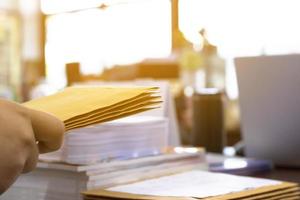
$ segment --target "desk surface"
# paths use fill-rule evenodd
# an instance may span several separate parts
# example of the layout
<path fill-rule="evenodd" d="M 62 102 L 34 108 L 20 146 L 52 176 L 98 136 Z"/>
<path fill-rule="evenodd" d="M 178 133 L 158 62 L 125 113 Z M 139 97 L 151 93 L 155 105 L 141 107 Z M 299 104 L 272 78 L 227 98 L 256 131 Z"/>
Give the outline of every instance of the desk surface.
<path fill-rule="evenodd" d="M 254 174 L 255 177 L 258 177 L 272 179 L 284 181 L 286 181 L 300 183 L 300 169 L 288 168 L 283 168 L 275 167 L 274 169 L 269 172 L 266 172 Z"/>
<path fill-rule="evenodd" d="M 300 183 L 300 168 L 274 167 L 272 170 L 271 168 L 266 170 L 266 167 L 264 167 L 264 170 L 255 169 L 255 168 L 250 169 L 246 169 L 247 167 L 242 168 L 237 165 L 241 164 L 237 162 L 236 169 L 238 170 L 229 170 L 228 173 L 243 175 L 255 177 L 265 178 L 278 180 L 292 182 Z M 243 164 L 242 162 L 245 161 L 254 160 L 241 157 L 227 157 L 220 154 L 207 153 L 207 160 L 211 166 L 211 164 L 221 163 L 225 164 L 225 161 L 234 160 L 239 161 Z"/>

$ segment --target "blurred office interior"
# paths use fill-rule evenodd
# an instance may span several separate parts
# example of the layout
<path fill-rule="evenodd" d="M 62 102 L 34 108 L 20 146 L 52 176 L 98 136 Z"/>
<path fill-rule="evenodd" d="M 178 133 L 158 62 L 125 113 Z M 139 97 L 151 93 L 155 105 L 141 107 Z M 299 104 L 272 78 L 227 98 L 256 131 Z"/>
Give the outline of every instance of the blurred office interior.
<path fill-rule="evenodd" d="M 182 145 L 199 145 L 195 136 L 198 130 L 210 131 L 211 127 L 198 127 L 203 123 L 207 124 L 209 120 L 213 121 L 214 131 L 221 133 L 213 141 L 225 146 L 235 145 L 240 139 L 240 124 L 238 104 L 238 93 L 233 58 L 241 56 L 252 56 L 296 53 L 300 53 L 300 28 L 297 23 L 300 16 L 298 0 L 246 0 L 242 1 L 236 0 L 88 0 L 0 0 L 0 97 L 21 102 L 44 95 L 51 94 L 71 84 L 94 81 L 164 80 L 169 82 L 176 107 Z M 215 114 L 208 116 L 201 116 L 201 109 Z"/>

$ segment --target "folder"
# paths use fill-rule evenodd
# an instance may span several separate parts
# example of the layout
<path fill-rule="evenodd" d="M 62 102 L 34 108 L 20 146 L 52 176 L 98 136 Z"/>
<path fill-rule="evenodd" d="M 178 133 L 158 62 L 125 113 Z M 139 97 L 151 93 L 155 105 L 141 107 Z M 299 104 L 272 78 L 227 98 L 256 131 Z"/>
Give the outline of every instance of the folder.
<path fill-rule="evenodd" d="M 78 86 L 67 88 L 62 91 L 50 96 L 48 96 L 26 102 L 22 104 L 29 108 L 45 112 L 53 115 L 65 123 L 66 131 L 73 129 L 109 121 L 132 115 L 149 110 L 158 108 L 162 98 L 157 93 L 158 87 L 136 87 L 92 86 Z"/>

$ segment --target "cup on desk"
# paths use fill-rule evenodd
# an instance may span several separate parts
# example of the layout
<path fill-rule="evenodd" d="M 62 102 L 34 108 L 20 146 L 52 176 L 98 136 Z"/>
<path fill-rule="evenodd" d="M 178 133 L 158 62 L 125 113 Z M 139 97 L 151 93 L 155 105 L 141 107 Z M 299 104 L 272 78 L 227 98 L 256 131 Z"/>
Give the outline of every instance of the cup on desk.
<path fill-rule="evenodd" d="M 191 140 L 192 145 L 197 146 L 205 147 L 208 152 L 217 152 L 222 153 L 225 142 L 224 116 L 224 94 L 219 90 L 215 88 L 206 88 L 202 90 L 197 92 L 193 96 L 193 126 Z"/>

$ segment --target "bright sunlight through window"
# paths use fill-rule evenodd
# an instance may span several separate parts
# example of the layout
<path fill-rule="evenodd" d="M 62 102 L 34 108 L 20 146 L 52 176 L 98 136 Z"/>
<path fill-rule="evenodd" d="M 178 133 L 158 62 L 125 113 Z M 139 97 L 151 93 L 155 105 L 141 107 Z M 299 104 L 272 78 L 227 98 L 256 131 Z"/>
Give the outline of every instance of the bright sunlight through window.
<path fill-rule="evenodd" d="M 198 45 L 200 41 L 198 31 L 202 28 L 206 28 L 210 41 L 218 46 L 220 54 L 228 61 L 227 70 L 227 90 L 230 97 L 237 98 L 237 89 L 235 75 L 232 58 L 239 56 L 249 56 L 265 54 L 275 54 L 300 53 L 300 26 L 298 25 L 300 17 L 299 6 L 300 8 L 300 0 L 207 0 L 181 0 L 179 13 L 180 17 L 179 25 L 187 39 Z"/>
<path fill-rule="evenodd" d="M 59 1 L 44 1 L 42 8 L 45 13 L 54 13 L 58 12 L 61 13 L 47 16 L 46 50 L 47 81 L 51 84 L 59 88 L 65 86 L 66 82 L 65 73 L 65 64 L 71 62 L 77 62 L 81 63 L 83 74 L 96 73 L 101 73 L 104 68 L 119 64 L 128 64 L 141 61 L 146 58 L 160 58 L 169 56 L 171 52 L 171 5 L 169 0 L 153 0 L 149 1 L 145 0 L 135 1 L 111 1 L 116 2 L 102 9 L 97 8 L 76 12 L 62 13 L 61 7 L 67 10 L 72 10 L 80 8 L 91 8 L 90 1 L 70 1 L 63 0 Z"/>

